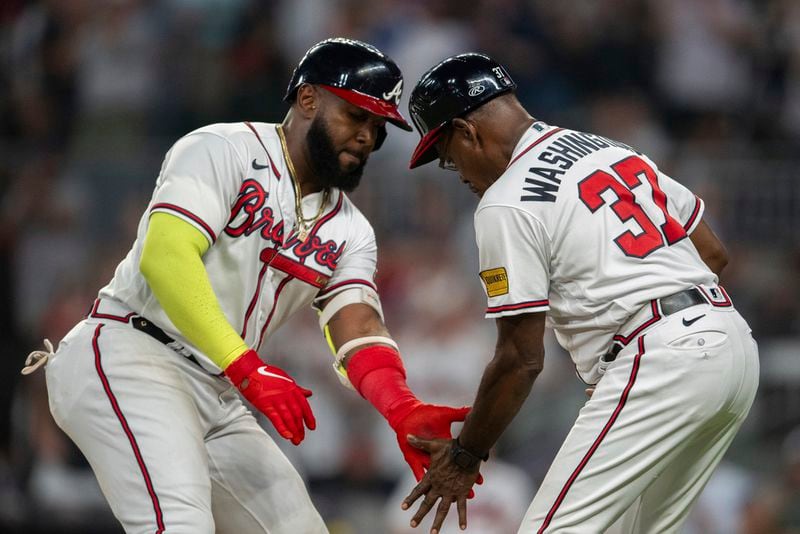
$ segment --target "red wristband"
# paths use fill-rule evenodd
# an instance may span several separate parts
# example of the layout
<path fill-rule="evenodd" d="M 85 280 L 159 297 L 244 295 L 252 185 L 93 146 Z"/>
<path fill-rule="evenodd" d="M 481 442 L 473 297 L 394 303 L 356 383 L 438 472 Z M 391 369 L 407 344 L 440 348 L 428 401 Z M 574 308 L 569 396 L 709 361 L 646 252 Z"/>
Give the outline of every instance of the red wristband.
<path fill-rule="evenodd" d="M 256 351 L 252 349 L 246 351 L 225 368 L 224 372 L 230 379 L 237 388 L 243 380 L 253 371 L 264 364 Z"/>
<path fill-rule="evenodd" d="M 398 423 L 420 403 L 411 391 L 406 383 L 405 370 L 399 354 L 394 348 L 383 345 L 373 345 L 360 350 L 350 357 L 347 366 L 348 377 L 356 390 L 375 407 L 388 421 L 391 427 L 395 428 Z"/>

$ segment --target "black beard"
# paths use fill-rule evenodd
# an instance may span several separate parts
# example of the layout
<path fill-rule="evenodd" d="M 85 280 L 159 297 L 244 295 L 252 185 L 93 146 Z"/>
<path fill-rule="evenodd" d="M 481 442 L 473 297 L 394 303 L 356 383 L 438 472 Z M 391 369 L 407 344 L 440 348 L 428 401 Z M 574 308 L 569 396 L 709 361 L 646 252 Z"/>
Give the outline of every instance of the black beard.
<path fill-rule="evenodd" d="M 317 184 L 326 188 L 333 187 L 338 188 L 346 192 L 352 192 L 360 182 L 366 162 L 366 159 L 356 168 L 351 171 L 344 171 L 341 166 L 330 135 L 326 126 L 321 117 L 317 116 L 312 122 L 306 136 L 306 141 L 310 158 L 310 163 Z"/>

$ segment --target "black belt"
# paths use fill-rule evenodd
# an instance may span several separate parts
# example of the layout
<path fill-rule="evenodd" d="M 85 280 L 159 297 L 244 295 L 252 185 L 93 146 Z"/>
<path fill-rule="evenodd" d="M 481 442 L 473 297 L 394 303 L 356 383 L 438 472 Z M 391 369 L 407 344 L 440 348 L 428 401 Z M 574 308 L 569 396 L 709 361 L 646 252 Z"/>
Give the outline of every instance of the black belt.
<path fill-rule="evenodd" d="M 134 328 L 147 334 L 164 344 L 167 345 L 176 341 L 173 339 L 157 326 L 145 318 L 136 316 L 131 319 L 131 323 Z"/>
<path fill-rule="evenodd" d="M 694 287 L 656 300 L 661 311 L 662 317 L 676 313 L 692 306 L 710 303 L 698 288 Z M 602 357 L 603 361 L 610 362 L 615 360 L 618 354 L 625 346 L 621 343 L 615 341 L 610 350 Z"/>
<path fill-rule="evenodd" d="M 182 346 L 153 323 L 143 317 L 135 316 L 130 321 L 133 328 L 147 334 L 180 354 L 205 371 L 205 370 L 195 357 L 191 354 L 184 347 L 182 352 L 176 349 Z"/>
<path fill-rule="evenodd" d="M 691 288 L 680 292 L 657 300 L 662 313 L 665 316 L 671 315 L 689 307 L 700 304 L 707 304 L 708 302 L 699 289 L 695 288 Z"/>

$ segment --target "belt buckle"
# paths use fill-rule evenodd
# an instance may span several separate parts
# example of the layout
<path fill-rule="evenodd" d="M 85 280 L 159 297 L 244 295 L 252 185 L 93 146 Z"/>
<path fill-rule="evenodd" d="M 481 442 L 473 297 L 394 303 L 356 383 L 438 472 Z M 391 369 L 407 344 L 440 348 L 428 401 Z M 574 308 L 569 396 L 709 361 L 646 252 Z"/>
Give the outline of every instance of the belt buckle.
<path fill-rule="evenodd" d="M 731 300 L 724 288 L 720 285 L 708 286 L 701 286 L 696 287 L 702 296 L 706 299 L 708 303 L 715 307 L 732 307 L 733 305 Z"/>

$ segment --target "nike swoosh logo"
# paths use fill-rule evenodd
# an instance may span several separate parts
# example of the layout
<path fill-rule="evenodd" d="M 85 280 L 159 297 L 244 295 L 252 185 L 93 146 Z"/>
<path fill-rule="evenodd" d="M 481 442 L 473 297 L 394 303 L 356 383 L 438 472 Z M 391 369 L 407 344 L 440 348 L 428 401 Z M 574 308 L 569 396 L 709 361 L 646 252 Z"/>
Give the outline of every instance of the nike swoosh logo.
<path fill-rule="evenodd" d="M 701 314 L 701 315 L 687 321 L 687 319 L 683 317 L 682 321 L 683 325 L 687 327 L 691 325 L 700 319 L 705 316 L 705 314 Z"/>
<path fill-rule="evenodd" d="M 257 369 L 258 373 L 262 375 L 267 377 L 276 378 L 284 380 L 288 382 L 292 382 L 293 381 L 285 377 L 278 375 L 268 371 L 268 369 L 266 366 L 262 366 Z"/>
<path fill-rule="evenodd" d="M 266 169 L 270 166 L 266 165 L 261 165 L 256 163 L 256 159 L 253 159 L 252 164 L 252 168 L 256 170 L 259 170 Z"/>

